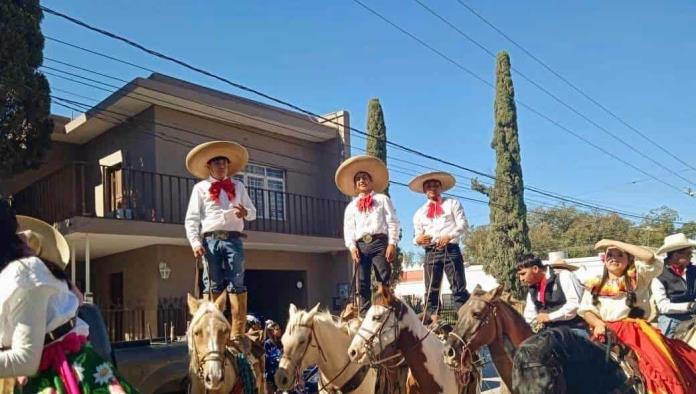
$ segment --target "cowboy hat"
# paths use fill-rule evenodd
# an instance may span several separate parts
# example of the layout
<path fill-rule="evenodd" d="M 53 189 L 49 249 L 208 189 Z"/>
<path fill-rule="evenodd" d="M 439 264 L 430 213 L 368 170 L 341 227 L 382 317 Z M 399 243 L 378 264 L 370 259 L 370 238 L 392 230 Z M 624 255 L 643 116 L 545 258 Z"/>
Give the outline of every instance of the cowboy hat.
<path fill-rule="evenodd" d="M 232 176 L 240 170 L 245 167 L 248 161 L 248 151 L 241 145 L 235 142 L 229 141 L 210 141 L 196 146 L 187 154 L 186 161 L 186 166 L 189 172 L 199 179 L 207 179 L 210 175 L 207 163 L 212 159 L 218 157 L 226 157 L 229 161 L 228 172 L 227 176 Z"/>
<path fill-rule="evenodd" d="M 449 173 L 440 171 L 430 172 L 414 177 L 409 183 L 409 188 L 413 191 L 419 193 L 424 193 L 423 187 L 425 182 L 431 180 L 436 180 L 440 182 L 442 186 L 442 193 L 450 189 L 455 185 L 456 181 L 454 177 Z"/>
<path fill-rule="evenodd" d="M 678 250 L 688 248 L 692 248 L 696 247 L 696 241 L 688 239 L 684 233 L 677 233 L 665 237 L 663 245 L 657 250 L 657 254 L 667 253 Z"/>
<path fill-rule="evenodd" d="M 557 268 L 566 269 L 570 271 L 575 271 L 579 269 L 579 267 L 571 264 L 567 262 L 563 259 L 557 259 L 552 262 L 548 262 L 548 266 L 552 268 Z"/>
<path fill-rule="evenodd" d="M 607 239 L 603 239 L 595 244 L 594 249 L 606 249 L 615 248 L 623 251 L 631 255 L 636 259 L 645 262 L 649 262 L 656 257 L 653 252 L 644 247 L 634 245 L 626 243 L 619 241 Z"/>
<path fill-rule="evenodd" d="M 19 230 L 18 234 L 24 238 L 27 244 L 39 258 L 53 263 L 65 270 L 70 257 L 70 252 L 68 244 L 63 235 L 51 225 L 38 219 L 21 215 L 17 215 L 17 219 L 19 226 Z"/>
<path fill-rule="evenodd" d="M 383 161 L 376 157 L 364 155 L 354 156 L 344 161 L 338 168 L 335 175 L 335 182 L 339 190 L 345 195 L 354 196 L 358 194 L 355 185 L 354 177 L 357 173 L 362 172 L 369 174 L 372 179 L 373 185 L 373 190 L 378 193 L 384 191 L 388 185 L 389 181 L 389 176 L 387 168 Z"/>

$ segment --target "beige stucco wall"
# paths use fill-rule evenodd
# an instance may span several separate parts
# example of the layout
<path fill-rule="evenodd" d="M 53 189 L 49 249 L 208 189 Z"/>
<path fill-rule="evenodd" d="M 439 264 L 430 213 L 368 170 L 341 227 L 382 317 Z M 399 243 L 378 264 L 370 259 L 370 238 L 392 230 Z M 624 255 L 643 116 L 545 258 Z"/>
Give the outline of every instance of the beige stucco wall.
<path fill-rule="evenodd" d="M 29 170 L 15 176 L 8 178 L 0 178 L 0 194 L 11 194 L 19 191 L 30 185 L 34 182 L 58 170 L 75 161 L 81 160 L 81 156 L 79 146 L 63 142 L 53 141 L 50 149 L 44 158 L 41 166 L 37 169 Z"/>

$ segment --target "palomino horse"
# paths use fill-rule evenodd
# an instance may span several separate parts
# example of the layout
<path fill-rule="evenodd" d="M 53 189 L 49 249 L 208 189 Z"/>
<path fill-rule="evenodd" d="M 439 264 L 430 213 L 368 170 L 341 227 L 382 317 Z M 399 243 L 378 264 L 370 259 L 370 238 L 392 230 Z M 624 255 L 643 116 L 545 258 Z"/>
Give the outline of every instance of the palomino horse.
<path fill-rule="evenodd" d="M 365 364 L 352 363 L 348 356 L 347 350 L 353 336 L 347 324 L 335 322 L 330 314 L 326 312 L 318 312 L 319 304 L 309 311 L 300 310 L 292 303 L 289 309 L 289 319 L 282 340 L 284 352 L 275 375 L 276 386 L 281 390 L 290 391 L 295 384 L 298 373 L 312 364 L 317 364 L 321 373 L 320 391 L 325 392 L 359 393 L 370 394 L 375 393 L 376 371 Z"/>
<path fill-rule="evenodd" d="M 449 335 L 443 352 L 445 364 L 456 370 L 466 370 L 467 366 L 461 361 L 469 358 L 483 346 L 488 345 L 494 365 L 505 385 L 511 389 L 512 377 L 512 363 L 514 350 L 526 339 L 532 335 L 532 330 L 521 315 L 511 306 L 500 298 L 503 288 L 499 287 L 488 292 L 475 291 L 458 312 L 458 321 L 454 329 Z"/>
<path fill-rule="evenodd" d="M 230 335 L 231 325 L 222 313 L 227 299 L 227 293 L 223 292 L 214 302 L 199 300 L 189 294 L 187 299 L 189 311 L 192 317 L 187 334 L 190 361 L 189 374 L 191 385 L 190 393 L 227 394 L 239 388 L 238 385 L 242 385 L 242 393 L 247 386 L 256 386 L 256 381 L 250 366 L 245 363 L 246 368 L 242 368 L 235 356 L 226 348 Z M 249 387 L 253 392 L 260 392 L 257 387 Z"/>
<path fill-rule="evenodd" d="M 386 347 L 394 343 L 401 353 L 418 385 L 418 391 L 422 393 L 479 393 L 479 375 L 469 382 L 459 379 L 454 371 L 446 366 L 442 361 L 443 343 L 422 324 L 414 311 L 405 303 L 397 298 L 386 288 L 381 286 L 375 301 L 369 310 L 349 348 L 348 353 L 352 361 L 363 362 L 368 360 L 375 365 L 391 357 L 380 360 L 374 360 L 382 354 Z"/>
<path fill-rule="evenodd" d="M 675 338 L 679 339 L 687 343 L 692 348 L 696 349 L 696 316 L 690 320 L 681 323 L 677 328 Z"/>

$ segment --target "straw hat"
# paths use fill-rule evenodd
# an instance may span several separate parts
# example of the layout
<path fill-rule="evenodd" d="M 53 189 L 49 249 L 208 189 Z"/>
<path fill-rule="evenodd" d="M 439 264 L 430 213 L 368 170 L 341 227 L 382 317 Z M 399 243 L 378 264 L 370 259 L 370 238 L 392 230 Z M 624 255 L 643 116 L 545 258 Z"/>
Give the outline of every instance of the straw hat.
<path fill-rule="evenodd" d="M 344 195 L 354 196 L 358 194 L 355 185 L 354 179 L 356 174 L 360 172 L 368 173 L 371 177 L 373 182 L 373 190 L 379 193 L 384 191 L 388 185 L 389 181 L 389 176 L 387 168 L 383 161 L 376 157 L 365 155 L 351 157 L 343 162 L 336 171 L 335 177 L 335 181 L 338 188 Z"/>
<path fill-rule="evenodd" d="M 679 233 L 675 234 L 669 235 L 665 237 L 663 245 L 657 250 L 657 254 L 667 253 L 678 250 L 688 248 L 692 248 L 696 247 L 696 241 L 688 239 L 684 233 Z"/>
<path fill-rule="evenodd" d="M 232 176 L 240 170 L 245 167 L 248 161 L 248 152 L 243 146 L 235 142 L 229 141 L 211 141 L 196 146 L 187 154 L 186 161 L 186 166 L 189 172 L 199 179 L 207 179 L 210 175 L 207 165 L 208 161 L 216 157 L 226 157 L 230 162 L 228 168 L 228 176 Z"/>
<path fill-rule="evenodd" d="M 450 174 L 446 172 L 437 171 L 435 172 L 430 172 L 414 177 L 409 183 L 409 188 L 413 191 L 419 193 L 424 193 L 423 187 L 425 182 L 431 180 L 436 180 L 440 182 L 442 186 L 442 193 L 450 189 L 455 185 L 456 181 L 454 177 Z"/>
<path fill-rule="evenodd" d="M 579 267 L 571 264 L 567 262 L 563 259 L 558 259 L 551 262 L 547 265 L 552 268 L 557 268 L 566 269 L 570 271 L 575 271 L 579 269 Z"/>
<path fill-rule="evenodd" d="M 40 259 L 52 262 L 63 269 L 67 266 L 70 256 L 69 246 L 63 235 L 51 225 L 38 219 L 26 216 L 17 215 L 17 219 L 19 226 L 19 233 L 26 241 L 29 246 Z"/>
<path fill-rule="evenodd" d="M 630 244 L 619 241 L 607 239 L 603 239 L 596 243 L 594 247 L 596 249 L 605 249 L 616 248 L 634 256 L 635 259 L 645 262 L 649 262 L 656 257 L 653 252 L 643 247 Z"/>

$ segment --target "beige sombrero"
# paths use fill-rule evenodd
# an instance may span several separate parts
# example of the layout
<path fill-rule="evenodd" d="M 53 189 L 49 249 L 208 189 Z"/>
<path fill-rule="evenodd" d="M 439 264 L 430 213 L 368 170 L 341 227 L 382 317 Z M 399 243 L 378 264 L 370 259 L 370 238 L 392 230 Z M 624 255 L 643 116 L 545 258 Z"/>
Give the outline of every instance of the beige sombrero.
<path fill-rule="evenodd" d="M 38 219 L 26 216 L 17 215 L 17 219 L 19 226 L 19 234 L 25 239 L 28 245 L 40 259 L 49 261 L 57 265 L 64 270 L 69 261 L 70 256 L 70 252 L 68 244 L 65 238 L 59 231 L 49 224 Z"/>
<path fill-rule="evenodd" d="M 389 176 L 387 168 L 383 161 L 376 157 L 364 155 L 354 156 L 344 161 L 338 168 L 335 175 L 335 181 L 338 188 L 342 193 L 350 196 L 354 196 L 358 194 L 355 188 L 354 179 L 355 175 L 360 172 L 368 173 L 371 177 L 373 182 L 373 190 L 379 193 L 384 191 L 388 185 L 389 181 Z"/>
<path fill-rule="evenodd" d="M 663 245 L 657 250 L 657 254 L 669 253 L 670 252 L 682 249 L 691 248 L 696 248 L 696 241 L 688 239 L 684 233 L 679 233 L 675 234 L 669 235 L 665 237 Z"/>
<path fill-rule="evenodd" d="M 634 245 L 619 241 L 607 239 L 603 239 L 595 244 L 594 249 L 605 249 L 616 248 L 634 256 L 638 260 L 645 262 L 649 262 L 656 257 L 655 256 L 654 252 L 644 247 Z"/>
<path fill-rule="evenodd" d="M 189 172 L 199 179 L 207 179 L 210 175 L 207 165 L 208 161 L 213 158 L 222 156 L 228 158 L 230 161 L 228 169 L 228 177 L 233 175 L 245 167 L 248 161 L 248 151 L 241 145 L 235 142 L 229 141 L 211 141 L 196 146 L 187 154 L 186 161 L 186 166 Z"/>
<path fill-rule="evenodd" d="M 579 267 L 571 264 L 566 261 L 563 259 L 557 259 L 547 265 L 550 266 L 548 267 L 566 269 L 570 271 L 575 271 L 579 269 Z"/>
<path fill-rule="evenodd" d="M 409 188 L 413 191 L 419 193 L 424 193 L 423 184 L 427 181 L 432 180 L 436 180 L 440 182 L 442 186 L 442 193 L 450 189 L 455 185 L 456 181 L 454 177 L 450 173 L 439 171 L 434 172 L 430 172 L 414 177 L 409 183 Z"/>

